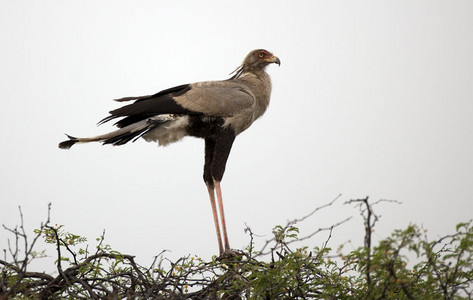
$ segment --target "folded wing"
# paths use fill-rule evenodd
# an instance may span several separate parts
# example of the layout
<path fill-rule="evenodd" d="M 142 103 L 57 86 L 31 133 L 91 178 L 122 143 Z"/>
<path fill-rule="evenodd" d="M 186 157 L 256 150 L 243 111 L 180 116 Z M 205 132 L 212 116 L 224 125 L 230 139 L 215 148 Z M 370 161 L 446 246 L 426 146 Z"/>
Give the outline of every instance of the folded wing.
<path fill-rule="evenodd" d="M 251 108 L 255 105 L 255 99 L 250 89 L 244 85 L 230 80 L 228 81 L 214 81 L 197 83 L 178 86 L 165 90 L 153 95 L 136 97 L 128 97 L 116 100 L 121 102 L 135 100 L 135 102 L 117 109 L 110 111 L 110 115 L 99 122 L 101 124 L 116 118 L 124 117 L 115 124 L 120 128 L 122 128 L 153 116 L 164 114 L 193 115 L 201 115 L 221 117 L 226 117 L 233 116 L 244 110 Z"/>

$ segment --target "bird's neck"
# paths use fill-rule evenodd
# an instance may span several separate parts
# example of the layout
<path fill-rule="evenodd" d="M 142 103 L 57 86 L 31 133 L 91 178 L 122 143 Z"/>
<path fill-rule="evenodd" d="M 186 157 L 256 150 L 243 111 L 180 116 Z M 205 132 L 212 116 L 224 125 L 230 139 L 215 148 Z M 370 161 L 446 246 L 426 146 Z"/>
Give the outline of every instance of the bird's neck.
<path fill-rule="evenodd" d="M 266 110 L 269 104 L 272 86 L 270 76 L 266 73 L 264 69 L 258 68 L 242 74 L 239 80 L 245 81 L 250 87 L 256 99 L 255 120 L 261 116 Z"/>

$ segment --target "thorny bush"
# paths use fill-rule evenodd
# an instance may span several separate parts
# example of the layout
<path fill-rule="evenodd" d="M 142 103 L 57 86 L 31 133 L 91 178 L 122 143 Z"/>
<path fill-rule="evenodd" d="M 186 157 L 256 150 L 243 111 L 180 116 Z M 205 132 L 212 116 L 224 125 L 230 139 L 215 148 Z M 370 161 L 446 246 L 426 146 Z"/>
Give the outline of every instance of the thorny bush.
<path fill-rule="evenodd" d="M 246 228 L 250 241 L 247 247 L 233 256 L 215 257 L 206 262 L 197 256 L 187 256 L 174 261 L 166 259 L 163 252 L 156 256 L 152 264 L 146 267 L 137 263 L 134 256 L 120 253 L 104 243 L 104 233 L 97 240 L 98 244 L 93 251 L 89 250 L 84 237 L 67 232 L 62 225 L 51 226 L 49 217 L 36 231 L 31 244 L 23 226 L 23 216 L 20 208 L 21 225 L 12 229 L 4 225 L 4 229 L 13 235 L 13 240 L 4 251 L 4 259 L 0 261 L 0 299 L 240 299 L 471 299 L 473 292 L 473 230 L 472 221 L 458 224 L 454 233 L 435 240 L 429 240 L 424 230 L 415 224 L 395 231 L 376 245 L 372 245 L 371 235 L 378 218 L 372 207 L 382 201 L 370 203 L 367 198 L 345 202 L 359 207 L 364 223 L 364 245 L 345 254 L 342 246 L 335 250 L 327 247 L 333 228 L 349 220 L 341 221 L 328 228 L 319 228 L 309 235 L 300 237 L 297 225 L 321 209 L 338 200 L 340 196 L 329 203 L 316 209 L 308 215 L 273 229 L 273 238 L 267 241 L 258 252 L 254 247 L 254 235 L 250 228 Z M 47 254 L 33 250 L 37 240 L 56 245 L 56 263 L 57 275 L 50 275 L 43 272 L 33 272 L 28 269 L 30 261 Z M 294 243 L 306 240 L 322 231 L 328 232 L 328 239 L 319 247 L 293 247 Z"/>

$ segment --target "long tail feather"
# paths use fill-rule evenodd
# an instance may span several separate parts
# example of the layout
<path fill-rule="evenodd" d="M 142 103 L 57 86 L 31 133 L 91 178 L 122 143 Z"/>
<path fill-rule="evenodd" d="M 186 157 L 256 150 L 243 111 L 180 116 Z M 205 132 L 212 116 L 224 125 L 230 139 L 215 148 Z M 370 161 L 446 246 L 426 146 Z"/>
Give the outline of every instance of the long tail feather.
<path fill-rule="evenodd" d="M 62 142 L 58 144 L 59 148 L 63 149 L 67 149 L 71 148 L 74 144 L 78 142 L 78 139 L 69 135 L 66 134 L 66 136 L 70 139 Z"/>
<path fill-rule="evenodd" d="M 68 149 L 77 143 L 101 142 L 104 144 L 123 145 L 132 140 L 134 141 L 150 130 L 155 128 L 166 122 L 165 118 L 158 116 L 146 119 L 109 133 L 88 138 L 78 138 L 67 135 L 69 140 L 64 141 L 59 144 L 59 148 L 64 149 Z"/>

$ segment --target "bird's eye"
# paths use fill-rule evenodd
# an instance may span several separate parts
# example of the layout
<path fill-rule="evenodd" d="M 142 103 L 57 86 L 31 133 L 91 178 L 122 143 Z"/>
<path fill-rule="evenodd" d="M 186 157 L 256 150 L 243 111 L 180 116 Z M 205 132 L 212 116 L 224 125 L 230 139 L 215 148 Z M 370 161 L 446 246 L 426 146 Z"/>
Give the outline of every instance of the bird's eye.
<path fill-rule="evenodd" d="M 258 55 L 259 58 L 262 58 L 266 55 L 262 52 L 259 52 Z"/>

